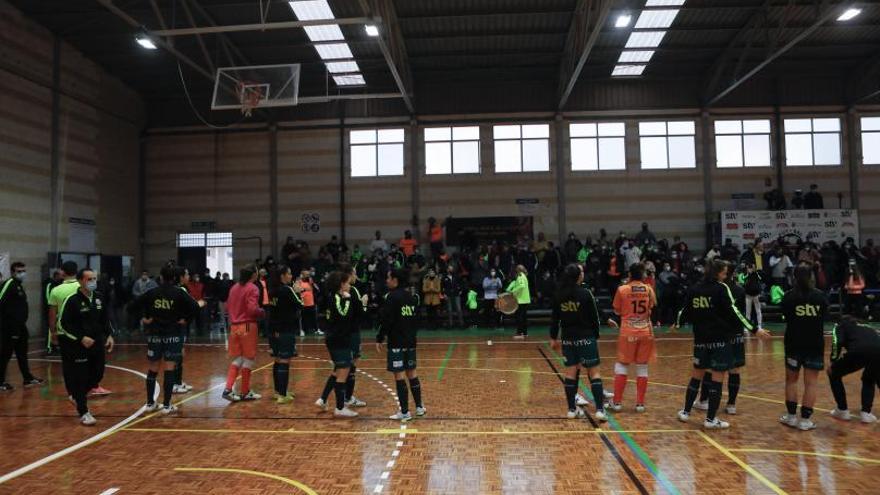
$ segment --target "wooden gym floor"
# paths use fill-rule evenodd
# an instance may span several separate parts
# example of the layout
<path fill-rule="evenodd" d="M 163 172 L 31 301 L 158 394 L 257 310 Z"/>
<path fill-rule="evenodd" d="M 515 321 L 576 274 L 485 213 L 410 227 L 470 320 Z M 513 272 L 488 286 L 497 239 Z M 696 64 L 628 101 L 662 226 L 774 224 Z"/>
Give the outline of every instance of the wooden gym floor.
<path fill-rule="evenodd" d="M 396 410 L 392 379 L 371 343 L 366 344 L 355 394 L 369 403 L 354 420 L 337 420 L 313 406 L 327 375 L 326 351 L 320 340 L 307 338 L 291 368 L 295 403 L 281 406 L 272 401 L 271 360 L 263 345 L 253 381 L 265 399 L 248 403 L 229 404 L 220 398 L 227 362 L 222 344 L 188 345 L 184 379 L 196 387 L 189 395 L 174 397 L 182 407 L 177 417 L 132 417 L 144 401 L 144 348 L 137 339 L 121 344 L 114 353 L 103 383 L 114 395 L 89 402 L 99 422 L 95 429 L 79 426 L 61 383 L 60 366 L 33 352 L 32 369 L 48 381 L 42 389 L 16 390 L 0 398 L 0 493 L 143 494 L 375 494 L 433 494 L 748 493 L 876 493 L 880 484 L 880 433 L 877 426 L 840 422 L 827 415 L 833 404 L 825 375 L 820 378 L 815 431 L 801 432 L 781 426 L 776 419 L 784 411 L 782 339 L 748 342 L 748 363 L 735 417 L 730 431 L 702 433 L 700 410 L 687 425 L 675 419 L 690 371 L 690 334 L 658 335 L 658 361 L 652 367 L 646 414 L 632 412 L 635 383 L 628 384 L 624 410 L 603 426 L 588 420 L 567 420 L 558 357 L 544 344 L 545 329 L 533 328 L 530 341 L 517 342 L 501 332 L 422 332 L 418 358 L 428 416 L 403 425 L 385 418 Z M 611 336 L 600 341 L 603 377 L 609 387 L 615 346 Z M 858 411 L 860 383 L 856 375 L 846 381 L 852 411 Z M 19 385 L 18 369 L 10 362 L 9 382 Z"/>

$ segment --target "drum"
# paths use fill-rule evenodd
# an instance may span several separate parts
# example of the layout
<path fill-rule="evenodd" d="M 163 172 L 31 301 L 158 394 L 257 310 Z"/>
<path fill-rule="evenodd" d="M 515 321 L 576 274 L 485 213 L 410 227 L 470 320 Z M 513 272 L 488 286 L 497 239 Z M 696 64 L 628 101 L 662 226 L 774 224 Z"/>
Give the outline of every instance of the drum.
<path fill-rule="evenodd" d="M 519 305 L 517 300 L 515 296 L 511 293 L 504 293 L 499 295 L 496 301 L 495 306 L 498 311 L 504 314 L 509 315 L 514 314 L 517 310 Z"/>

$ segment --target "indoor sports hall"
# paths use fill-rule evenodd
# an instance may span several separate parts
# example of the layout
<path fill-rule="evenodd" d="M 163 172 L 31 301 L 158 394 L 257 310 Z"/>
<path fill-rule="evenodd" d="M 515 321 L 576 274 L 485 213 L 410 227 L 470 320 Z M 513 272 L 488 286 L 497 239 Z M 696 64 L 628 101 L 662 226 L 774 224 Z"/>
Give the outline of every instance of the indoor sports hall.
<path fill-rule="evenodd" d="M 880 323 L 880 95 L 880 2 L 844 0 L 0 0 L 0 494 L 445 494 L 871 494 L 880 487 Z"/>

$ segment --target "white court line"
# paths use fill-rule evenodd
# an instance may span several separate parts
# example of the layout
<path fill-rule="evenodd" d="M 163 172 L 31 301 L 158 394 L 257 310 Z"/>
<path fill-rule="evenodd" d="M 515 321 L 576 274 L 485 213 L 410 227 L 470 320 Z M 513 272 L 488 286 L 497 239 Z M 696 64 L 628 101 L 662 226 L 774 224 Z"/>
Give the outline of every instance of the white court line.
<path fill-rule="evenodd" d="M 135 413 L 106 430 L 64 449 L 4 475 L 0 479 L 0 484 L 4 483 L 45 465 L 51 462 L 99 441 L 125 426 L 134 420 L 144 412 L 144 406 L 142 406 Z M 113 365 L 105 365 L 106 367 L 131 373 L 141 378 L 146 379 L 146 375 L 138 371 Z M 62 363 L 57 360 L 35 359 L 31 361 L 36 361 L 54 363 Z M 159 391 L 157 386 L 155 396 L 158 397 Z"/>
<path fill-rule="evenodd" d="M 112 495 L 118 492 L 119 492 L 120 488 L 110 488 L 98 495 Z"/>

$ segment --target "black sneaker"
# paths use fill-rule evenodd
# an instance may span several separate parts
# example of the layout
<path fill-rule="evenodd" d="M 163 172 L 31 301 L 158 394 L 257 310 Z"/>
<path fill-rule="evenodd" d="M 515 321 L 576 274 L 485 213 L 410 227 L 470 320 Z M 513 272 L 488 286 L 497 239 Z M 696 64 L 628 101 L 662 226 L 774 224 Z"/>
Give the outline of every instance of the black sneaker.
<path fill-rule="evenodd" d="M 231 402 L 237 402 L 242 400 L 242 397 L 238 394 L 230 390 L 224 390 L 221 397 L 226 400 L 230 401 Z"/>
<path fill-rule="evenodd" d="M 14 390 L 14 387 L 10 384 L 5 382 L 1 384 L 0 385 L 0 392 L 5 391 L 10 391 Z"/>
<path fill-rule="evenodd" d="M 31 377 L 30 379 L 26 380 L 22 383 L 24 388 L 28 388 L 40 386 L 44 383 L 44 380 L 36 377 Z"/>

